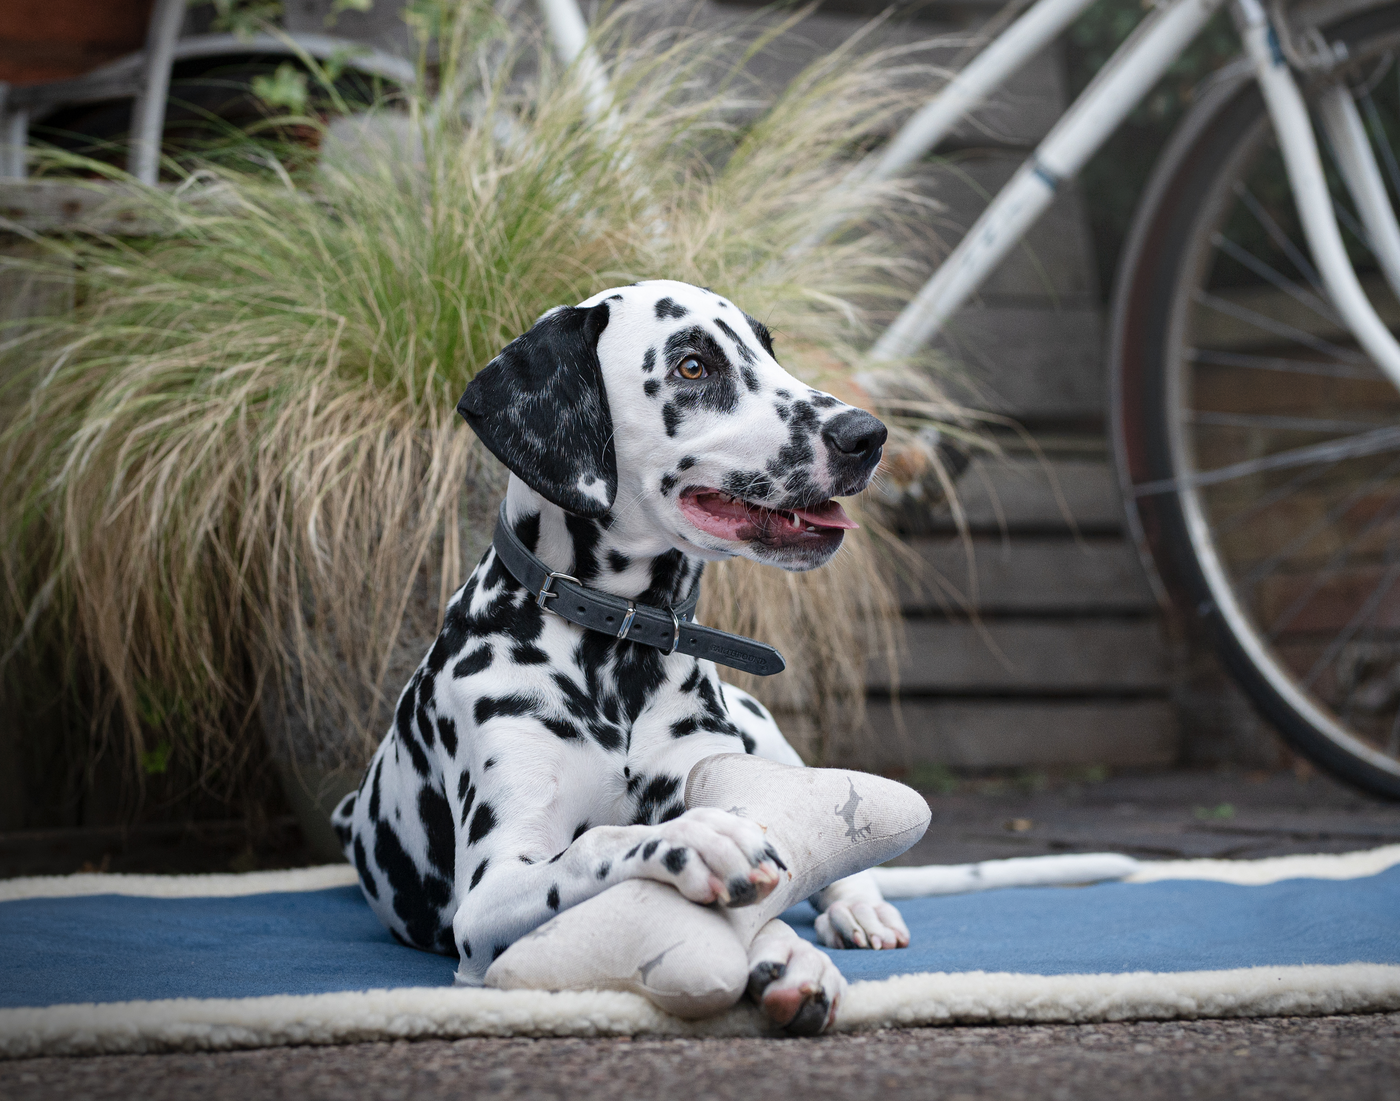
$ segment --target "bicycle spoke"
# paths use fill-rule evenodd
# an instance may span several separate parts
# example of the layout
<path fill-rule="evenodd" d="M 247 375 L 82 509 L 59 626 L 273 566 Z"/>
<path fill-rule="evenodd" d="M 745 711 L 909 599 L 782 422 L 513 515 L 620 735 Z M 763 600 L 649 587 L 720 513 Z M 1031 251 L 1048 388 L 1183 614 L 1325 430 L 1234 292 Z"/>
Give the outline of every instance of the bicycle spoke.
<path fill-rule="evenodd" d="M 1355 365 L 1288 359 L 1280 357 L 1221 351 L 1213 349 L 1187 348 L 1184 354 L 1191 361 L 1209 365 L 1275 371 L 1324 377 L 1381 380 L 1385 377 L 1372 365 Z"/>
<path fill-rule="evenodd" d="M 1302 680 L 1303 685 L 1311 688 L 1317 678 L 1331 663 L 1360 628 L 1379 608 L 1381 602 L 1400 577 L 1400 563 L 1392 563 L 1386 573 L 1382 584 L 1377 587 L 1336 639 L 1331 643 Z"/>
<path fill-rule="evenodd" d="M 1186 410 L 1186 415 L 1192 423 L 1206 426 L 1267 429 L 1308 432 L 1349 432 L 1376 427 L 1376 422 L 1350 421 L 1258 414 L 1221 413 L 1209 411 Z"/>
<path fill-rule="evenodd" d="M 1246 208 L 1255 218 L 1268 235 L 1320 295 L 1325 296 L 1324 286 L 1315 268 L 1303 253 L 1282 230 L 1241 180 L 1235 186 L 1235 193 Z"/>
<path fill-rule="evenodd" d="M 1145 483 L 1133 487 L 1133 496 L 1138 497 L 1215 485 L 1263 472 L 1319 463 L 1334 463 L 1344 459 L 1385 453 L 1400 448 L 1400 426 L 1389 426 L 1343 438 L 1281 452 L 1180 478 L 1174 478 Z"/>
<path fill-rule="evenodd" d="M 1203 306 L 1243 322 L 1271 335 L 1290 340 L 1342 361 L 1352 363 L 1368 363 L 1368 359 L 1361 354 L 1344 348 L 1206 291 L 1197 290 L 1194 299 Z"/>
<path fill-rule="evenodd" d="M 1300 289 L 1297 284 L 1260 259 L 1218 232 L 1212 238 L 1212 244 L 1230 257 L 1329 322 L 1341 326 L 1341 320 L 1329 304 L 1318 296 Z"/>
<path fill-rule="evenodd" d="M 1400 459 L 1390 463 L 1379 473 L 1360 486 L 1307 527 L 1252 568 L 1243 578 L 1242 583 L 1248 589 L 1256 589 L 1263 579 L 1352 509 L 1359 502 L 1400 471 Z"/>
<path fill-rule="evenodd" d="M 1315 575 L 1309 586 L 1295 599 L 1294 603 L 1271 623 L 1268 632 L 1271 640 L 1277 640 L 1284 630 L 1329 580 L 1337 576 L 1339 567 L 1350 557 L 1351 549 L 1361 539 L 1380 525 L 1393 517 L 1400 502 L 1400 498 L 1393 498 L 1388 508 L 1370 521 L 1333 555 Z M 1348 498 L 1325 519 L 1329 522 L 1333 522 L 1346 512 L 1375 485 L 1363 491 L 1359 491 Z M 1273 560 L 1271 568 L 1290 557 L 1290 553 L 1280 555 Z M 1294 551 L 1307 543 L 1295 541 Z M 1265 574 L 1261 573 L 1254 582 L 1255 586 Z M 1308 542 L 1315 535 L 1315 531 L 1308 536 Z"/>

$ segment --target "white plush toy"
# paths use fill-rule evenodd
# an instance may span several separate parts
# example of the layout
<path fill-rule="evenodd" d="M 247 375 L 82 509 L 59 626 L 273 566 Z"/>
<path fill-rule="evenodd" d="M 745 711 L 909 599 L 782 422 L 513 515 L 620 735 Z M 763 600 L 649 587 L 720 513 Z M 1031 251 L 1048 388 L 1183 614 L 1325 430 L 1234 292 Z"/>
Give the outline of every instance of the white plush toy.
<path fill-rule="evenodd" d="M 894 781 L 862 772 L 794 767 L 740 753 L 707 757 L 690 770 L 685 795 L 686 808 L 713 807 L 751 818 L 766 828 L 767 838 L 788 866 L 783 880 L 764 898 L 752 905 L 725 910 L 691 903 L 670 886 L 647 880 L 628 880 L 560 914 L 501 954 L 485 975 L 486 985 L 507 989 L 626 989 L 642 994 L 662 1009 L 682 1017 L 705 1017 L 735 1004 L 752 982 L 768 1016 L 792 1032 L 817 1032 L 833 1019 L 842 981 L 831 962 L 804 943 L 776 916 L 827 885 L 900 855 L 923 835 L 931 818 L 927 803 L 916 791 Z M 790 968 L 812 972 L 801 976 L 783 974 Z"/>

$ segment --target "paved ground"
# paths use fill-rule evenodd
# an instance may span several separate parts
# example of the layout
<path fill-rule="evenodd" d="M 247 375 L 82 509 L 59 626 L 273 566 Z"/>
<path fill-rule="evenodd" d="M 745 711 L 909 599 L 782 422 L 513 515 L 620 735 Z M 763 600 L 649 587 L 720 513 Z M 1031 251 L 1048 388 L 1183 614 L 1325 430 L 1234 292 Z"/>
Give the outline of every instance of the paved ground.
<path fill-rule="evenodd" d="M 614 1101 L 636 1098 L 792 1098 L 808 1101 L 861 1098 L 1130 1099 L 1400 1099 L 1400 1014 L 1315 1019 L 927 1029 L 805 1040 L 654 1041 L 498 1040 L 377 1044 L 232 1053 L 33 1060 L 0 1064 L 0 1096 L 8 1101 L 79 1098 L 196 1098 L 207 1101 L 289 1098 L 296 1101 L 389 1099 L 556 1098 Z M 1184 772 L 1110 776 L 920 777 L 935 816 L 927 837 L 900 862 L 954 862 L 1050 852 L 1116 850 L 1147 858 L 1267 856 L 1293 852 L 1347 851 L 1400 842 L 1400 805 L 1371 800 L 1307 770 L 1295 773 Z M 36 844 L 14 834 L 0 840 L 0 868 L 9 874 L 72 871 L 104 852 L 112 871 L 164 871 L 286 866 L 306 859 L 293 830 L 283 826 L 274 844 L 257 849 L 216 831 L 107 840 L 66 836 Z"/>
<path fill-rule="evenodd" d="M 0 1065 L 0 1095 L 12 1101 L 129 1099 L 223 1101 L 282 1098 L 298 1101 L 533 1099 L 584 1101 L 794 1098 L 803 1101 L 922 1098 L 1057 1101 L 1182 1099 L 1365 1101 L 1400 1098 L 1400 1014 L 1315 1019 L 912 1030 L 810 1040 L 651 1041 L 497 1040 L 379 1044 L 234 1053 L 34 1060 Z"/>

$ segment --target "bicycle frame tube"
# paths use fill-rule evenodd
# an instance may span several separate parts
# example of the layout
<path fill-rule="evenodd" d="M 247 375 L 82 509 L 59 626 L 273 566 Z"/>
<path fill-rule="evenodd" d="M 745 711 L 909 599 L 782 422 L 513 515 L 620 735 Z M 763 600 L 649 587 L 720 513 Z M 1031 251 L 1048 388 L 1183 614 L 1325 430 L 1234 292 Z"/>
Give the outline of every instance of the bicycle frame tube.
<path fill-rule="evenodd" d="M 998 195 L 932 277 L 873 346 L 872 359 L 885 362 L 909 355 L 936 333 L 950 315 L 967 300 L 1052 201 L 1059 184 L 1073 177 L 1154 85 L 1225 0 L 1168 0 L 1147 17 L 1114 55 Z"/>
<path fill-rule="evenodd" d="M 1312 256 L 1333 303 L 1360 345 L 1394 384 L 1400 388 L 1400 346 L 1378 316 L 1364 292 L 1347 255 L 1336 219 L 1306 105 L 1279 47 L 1275 32 L 1258 0 L 1235 0 L 1238 23 L 1278 139 L 1294 198 Z"/>
<path fill-rule="evenodd" d="M 1319 115 L 1346 185 L 1356 204 L 1371 247 L 1393 292 L 1400 298 L 1400 231 L 1356 103 L 1344 82 L 1338 80 L 1325 88 L 1318 100 Z"/>
<path fill-rule="evenodd" d="M 888 180 L 927 154 L 975 107 L 1063 31 L 1094 0 L 1039 0 L 986 46 L 967 66 L 953 75 L 940 93 L 911 116 L 883 149 L 867 156 L 850 173 L 840 187 L 849 190 Z M 798 250 L 816 245 L 838 227 L 837 220 L 818 228 L 798 246 Z"/>

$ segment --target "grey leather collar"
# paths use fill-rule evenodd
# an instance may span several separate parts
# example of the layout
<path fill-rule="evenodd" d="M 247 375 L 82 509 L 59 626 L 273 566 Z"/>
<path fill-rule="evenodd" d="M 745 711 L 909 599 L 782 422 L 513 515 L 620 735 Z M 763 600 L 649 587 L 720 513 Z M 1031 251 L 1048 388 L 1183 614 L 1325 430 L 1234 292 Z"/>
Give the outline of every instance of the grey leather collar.
<path fill-rule="evenodd" d="M 699 595 L 698 583 L 685 601 L 673 607 L 659 608 L 588 588 L 570 576 L 552 571 L 522 543 L 507 520 L 503 501 L 492 545 L 504 566 L 534 597 L 539 606 L 583 627 L 620 639 L 652 646 L 666 653 L 677 651 L 760 676 L 774 675 L 785 668 L 784 659 L 775 648 L 751 639 L 694 623 L 693 618 Z"/>

